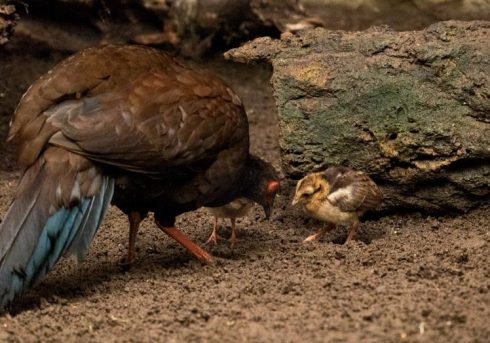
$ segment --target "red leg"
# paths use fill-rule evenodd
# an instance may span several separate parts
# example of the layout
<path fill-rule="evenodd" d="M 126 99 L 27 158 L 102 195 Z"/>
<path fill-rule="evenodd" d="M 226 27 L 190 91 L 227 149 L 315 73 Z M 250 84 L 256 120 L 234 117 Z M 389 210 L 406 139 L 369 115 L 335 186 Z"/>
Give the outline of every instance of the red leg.
<path fill-rule="evenodd" d="M 136 239 L 140 224 L 144 218 L 142 216 L 139 212 L 130 212 L 128 216 L 129 221 L 130 225 L 129 240 L 129 244 L 127 257 L 125 262 L 126 264 L 130 264 L 134 260 Z"/>
<path fill-rule="evenodd" d="M 350 226 L 348 236 L 344 244 L 352 240 L 358 228 L 359 224 L 359 222 L 355 222 Z"/>
<path fill-rule="evenodd" d="M 205 243 L 206 244 L 214 243 L 216 245 L 219 238 L 216 231 L 217 231 L 218 223 L 218 217 L 214 217 L 214 223 L 212 232 L 208 239 Z"/>
<path fill-rule="evenodd" d="M 156 222 L 157 226 L 165 233 L 174 239 L 185 248 L 190 252 L 197 258 L 202 261 L 207 262 L 211 262 L 212 260 L 211 256 L 204 250 L 192 241 L 175 227 L 163 227 L 160 223 Z"/>
<path fill-rule="evenodd" d="M 319 240 L 324 237 L 325 234 L 335 228 L 335 225 L 331 224 L 327 224 L 327 225 L 323 227 L 314 234 L 309 236 L 305 239 L 304 238 L 303 243 L 310 242 L 310 241 Z"/>

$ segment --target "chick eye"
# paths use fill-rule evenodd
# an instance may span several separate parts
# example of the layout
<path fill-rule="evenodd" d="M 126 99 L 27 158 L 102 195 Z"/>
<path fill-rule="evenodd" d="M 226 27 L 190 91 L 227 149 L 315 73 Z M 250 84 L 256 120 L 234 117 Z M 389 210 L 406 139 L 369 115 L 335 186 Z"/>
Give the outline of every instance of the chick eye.
<path fill-rule="evenodd" d="M 305 191 L 301 196 L 303 198 L 307 198 L 313 196 L 313 195 L 321 190 L 321 187 L 314 188 L 312 187 L 308 187 Z"/>

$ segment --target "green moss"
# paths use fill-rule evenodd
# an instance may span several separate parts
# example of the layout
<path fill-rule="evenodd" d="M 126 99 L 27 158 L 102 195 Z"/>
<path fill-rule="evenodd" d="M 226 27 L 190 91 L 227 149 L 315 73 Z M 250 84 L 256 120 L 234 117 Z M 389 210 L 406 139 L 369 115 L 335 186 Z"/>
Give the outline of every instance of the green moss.
<path fill-rule="evenodd" d="M 433 96 L 438 93 L 426 84 L 416 83 L 410 79 L 397 78 L 397 82 L 379 80 L 378 87 L 359 93 L 347 93 L 334 104 L 328 99 L 322 98 L 305 99 L 287 102 L 281 109 L 282 120 L 287 129 L 283 138 L 283 147 L 289 151 L 305 150 L 305 142 L 313 143 L 308 154 L 315 156 L 314 162 L 319 163 L 318 155 L 323 155 L 325 164 L 340 163 L 348 157 L 368 161 L 382 156 L 381 151 L 371 148 L 366 152 L 367 143 L 359 138 L 362 130 L 367 128 L 377 142 L 391 140 L 398 153 L 397 158 L 402 161 L 410 161 L 418 156 L 417 147 L 433 147 L 436 154 L 447 155 L 453 151 L 452 140 L 454 128 L 468 112 L 466 108 L 450 97 Z"/>

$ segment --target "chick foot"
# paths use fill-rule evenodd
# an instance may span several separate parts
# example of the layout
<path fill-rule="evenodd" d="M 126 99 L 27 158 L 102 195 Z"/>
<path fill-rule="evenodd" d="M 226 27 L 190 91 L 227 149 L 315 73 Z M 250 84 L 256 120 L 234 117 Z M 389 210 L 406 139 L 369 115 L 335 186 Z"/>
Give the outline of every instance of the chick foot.
<path fill-rule="evenodd" d="M 327 232 L 322 230 L 314 234 L 309 236 L 303 240 L 303 244 L 304 243 L 316 240 L 320 240 L 325 234 Z"/>
<path fill-rule="evenodd" d="M 236 219 L 234 218 L 230 218 L 232 226 L 232 232 L 231 236 L 228 240 L 230 244 L 230 248 L 234 248 L 235 244 L 240 240 L 237 238 L 236 231 Z"/>
<path fill-rule="evenodd" d="M 357 230 L 359 226 L 359 222 L 355 222 L 350 226 L 348 236 L 344 244 L 345 244 L 352 240 L 357 231 Z"/>
<path fill-rule="evenodd" d="M 327 232 L 328 232 L 335 228 L 335 226 L 333 225 L 329 225 L 324 227 L 319 230 L 314 234 L 309 236 L 305 239 L 304 238 L 303 243 L 310 242 L 310 241 L 319 240 L 323 238 Z"/>
<path fill-rule="evenodd" d="M 216 233 L 216 232 L 214 229 L 213 231 L 206 242 L 205 241 L 206 246 L 208 244 L 214 243 L 212 244 L 217 245 L 217 241 L 222 238 Z"/>
<path fill-rule="evenodd" d="M 218 219 L 217 217 L 214 217 L 214 223 L 212 232 L 210 235 L 208 239 L 205 243 L 206 245 L 209 244 L 214 243 L 214 245 L 217 245 L 217 241 L 221 238 L 220 237 L 217 233 Z"/>

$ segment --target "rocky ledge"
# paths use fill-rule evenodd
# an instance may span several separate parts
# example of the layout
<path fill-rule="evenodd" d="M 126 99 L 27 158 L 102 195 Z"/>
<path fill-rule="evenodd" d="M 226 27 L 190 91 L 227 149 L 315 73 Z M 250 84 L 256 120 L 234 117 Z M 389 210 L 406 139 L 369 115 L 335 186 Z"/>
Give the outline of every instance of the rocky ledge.
<path fill-rule="evenodd" d="M 411 209 L 447 213 L 467 210 L 490 199 L 490 43 L 490 22 L 475 21 L 471 22 L 448 21 L 435 24 L 422 31 L 395 32 L 386 27 L 376 27 L 360 32 L 332 31 L 320 28 L 282 35 L 281 39 L 259 38 L 224 54 L 227 58 L 242 62 L 267 62 L 273 65 L 272 85 L 280 116 L 281 142 L 284 171 L 289 178 L 298 179 L 308 172 L 322 169 L 334 164 L 342 164 L 370 173 L 383 189 L 385 197 L 384 206 L 387 210 Z"/>

